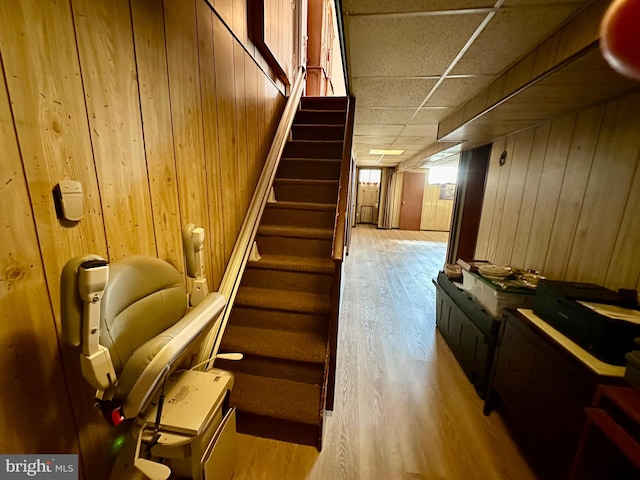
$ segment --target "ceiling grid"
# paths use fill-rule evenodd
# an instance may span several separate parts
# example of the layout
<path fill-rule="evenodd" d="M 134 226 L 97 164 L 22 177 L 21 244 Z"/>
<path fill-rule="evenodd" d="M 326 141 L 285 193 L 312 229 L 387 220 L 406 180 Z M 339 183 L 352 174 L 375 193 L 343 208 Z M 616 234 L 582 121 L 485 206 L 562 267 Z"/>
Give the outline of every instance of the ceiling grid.
<path fill-rule="evenodd" d="M 525 55 L 586 4 L 587 0 L 564 1 L 550 0 L 343 0 L 343 9 L 351 92 L 357 99 L 354 141 L 357 164 L 361 166 L 394 166 L 420 155 L 437 141 L 438 123 Z M 372 149 L 399 149 L 405 152 L 397 156 L 369 154 Z M 457 155 L 444 155 L 435 163 L 454 162 Z"/>

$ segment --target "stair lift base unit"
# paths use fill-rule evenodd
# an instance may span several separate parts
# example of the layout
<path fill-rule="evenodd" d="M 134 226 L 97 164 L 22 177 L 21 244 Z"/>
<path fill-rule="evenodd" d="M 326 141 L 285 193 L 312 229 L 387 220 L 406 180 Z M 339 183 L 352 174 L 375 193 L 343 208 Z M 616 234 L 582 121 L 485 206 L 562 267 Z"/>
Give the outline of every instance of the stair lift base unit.
<path fill-rule="evenodd" d="M 237 456 L 236 415 L 235 409 L 228 407 L 230 393 L 233 386 L 233 376 L 225 371 L 213 369 L 205 372 L 190 370 L 176 373 L 166 381 L 163 406 L 155 443 L 150 450 L 150 458 L 157 462 L 162 462 L 170 468 L 173 475 L 200 480 L 228 480 L 232 478 Z M 158 406 L 157 397 L 148 412 L 138 417 L 128 439 L 131 445 L 122 449 L 111 476 L 111 480 L 120 480 L 129 479 L 135 472 L 135 454 L 133 446 L 142 434 L 142 445 L 149 444 L 156 433 L 156 422 Z"/>

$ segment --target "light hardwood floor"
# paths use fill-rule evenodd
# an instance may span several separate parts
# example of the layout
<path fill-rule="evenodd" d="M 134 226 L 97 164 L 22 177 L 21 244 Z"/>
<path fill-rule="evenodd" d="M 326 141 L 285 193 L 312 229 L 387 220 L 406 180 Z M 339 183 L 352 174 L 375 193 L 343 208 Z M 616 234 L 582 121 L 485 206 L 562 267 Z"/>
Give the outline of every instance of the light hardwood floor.
<path fill-rule="evenodd" d="M 321 454 L 312 448 L 241 435 L 239 458 L 234 480 L 320 480 L 535 479 L 533 474 L 511 439 L 497 412 L 485 417 L 482 413 L 482 402 L 465 376 L 435 327 L 435 289 L 431 281 L 444 263 L 447 233 L 406 232 L 359 226 L 353 230 L 351 249 L 345 264 L 345 280 L 339 336 L 335 409 L 325 419 L 324 445 Z"/>

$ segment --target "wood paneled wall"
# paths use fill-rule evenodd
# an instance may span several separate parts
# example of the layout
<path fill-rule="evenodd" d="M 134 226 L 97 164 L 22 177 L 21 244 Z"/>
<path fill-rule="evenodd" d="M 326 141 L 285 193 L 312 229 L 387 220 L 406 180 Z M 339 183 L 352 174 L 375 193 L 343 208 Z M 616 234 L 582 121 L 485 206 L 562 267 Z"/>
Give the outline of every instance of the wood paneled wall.
<path fill-rule="evenodd" d="M 420 230 L 449 231 L 453 209 L 453 200 L 442 200 L 439 198 L 440 192 L 440 185 L 431 185 L 425 181 L 420 226 Z M 399 218 L 400 212 L 401 196 L 403 185 L 404 171 L 396 172 L 393 181 L 393 194 L 391 210 L 392 214 L 392 220 L 391 224 L 392 228 L 399 228 Z M 420 173 L 425 173 L 421 169 Z"/>
<path fill-rule="evenodd" d="M 434 231 L 450 231 L 451 219 L 453 211 L 453 199 L 440 199 L 441 186 L 437 184 L 430 184 L 425 181 L 420 229 Z"/>
<path fill-rule="evenodd" d="M 299 66 L 299 59 L 295 58 L 296 51 L 295 46 L 296 37 L 295 20 L 298 14 L 297 9 L 303 8 L 302 3 L 308 0 L 264 0 L 264 37 L 270 48 L 288 77 L 289 83 L 293 83 L 295 73 Z M 216 11 L 224 23 L 228 25 L 240 43 L 249 53 L 276 84 L 280 90 L 284 91 L 285 87 L 282 81 L 278 79 L 277 73 L 270 67 L 268 61 L 259 53 L 259 49 L 251 42 L 249 29 L 248 16 L 253 13 L 248 11 L 249 0 L 206 0 Z"/>
<path fill-rule="evenodd" d="M 640 94 L 635 94 L 498 140 L 493 144 L 475 257 L 523 268 L 537 269 L 549 278 L 597 283 L 612 289 L 625 288 L 640 289 L 640 137 L 637 132 L 640 121 Z M 499 155 L 506 150 L 508 155 L 506 165 L 499 167 Z"/>
<path fill-rule="evenodd" d="M 81 478 L 104 479 L 113 461 L 112 441 L 123 431 L 109 427 L 92 405 L 93 393 L 80 376 L 78 354 L 60 341 L 59 278 L 64 263 L 73 256 L 94 252 L 110 260 L 133 254 L 158 256 L 184 272 L 180 229 L 189 222 L 206 228 L 206 269 L 210 287 L 218 287 L 285 103 L 282 87 L 247 40 L 245 1 L 163 0 L 24 0 L 0 3 L 0 241 L 3 247 L 0 253 L 0 415 L 0 451 L 7 453 L 81 453 Z M 63 179 L 81 180 L 84 190 L 84 217 L 77 225 L 57 219 L 51 190 Z M 282 31 L 283 42 L 291 41 L 294 33 Z"/>

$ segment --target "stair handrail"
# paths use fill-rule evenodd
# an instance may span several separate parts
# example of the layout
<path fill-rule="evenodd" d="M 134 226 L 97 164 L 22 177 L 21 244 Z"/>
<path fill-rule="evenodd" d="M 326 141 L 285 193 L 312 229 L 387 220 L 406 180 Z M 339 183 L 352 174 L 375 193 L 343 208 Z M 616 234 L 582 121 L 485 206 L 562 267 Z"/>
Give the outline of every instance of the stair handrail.
<path fill-rule="evenodd" d="M 355 113 L 355 97 L 348 97 L 346 121 L 343 146 L 340 179 L 336 212 L 332 250 L 332 260 L 341 262 L 344 258 L 344 250 L 346 245 L 347 231 L 349 223 L 347 217 L 351 175 L 352 147 L 353 133 Z"/>
<path fill-rule="evenodd" d="M 302 65 L 297 73 L 263 168 L 223 276 L 218 291 L 228 300 L 224 310 L 212 328 L 211 332 L 203 342 L 198 355 L 197 364 L 204 364 L 205 369 L 210 368 L 218 353 L 224 332 L 226 328 L 243 273 L 247 263 L 257 233 L 258 225 L 268 199 L 270 190 L 302 96 L 304 90 L 306 73 L 305 69 Z"/>

